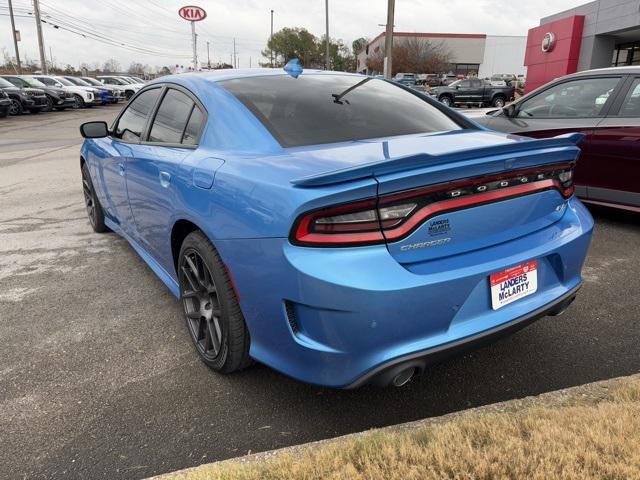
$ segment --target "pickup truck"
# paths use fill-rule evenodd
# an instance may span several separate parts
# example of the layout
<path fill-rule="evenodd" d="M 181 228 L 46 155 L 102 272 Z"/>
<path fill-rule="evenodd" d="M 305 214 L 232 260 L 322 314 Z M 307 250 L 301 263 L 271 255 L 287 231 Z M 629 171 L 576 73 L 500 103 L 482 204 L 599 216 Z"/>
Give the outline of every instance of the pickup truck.
<path fill-rule="evenodd" d="M 475 104 L 483 106 L 492 106 L 498 108 L 504 107 L 507 102 L 514 99 L 514 88 L 510 86 L 493 86 L 488 82 L 475 78 L 468 78 L 456 81 L 446 86 L 432 88 L 427 92 L 447 106 L 453 106 L 457 104 Z"/>

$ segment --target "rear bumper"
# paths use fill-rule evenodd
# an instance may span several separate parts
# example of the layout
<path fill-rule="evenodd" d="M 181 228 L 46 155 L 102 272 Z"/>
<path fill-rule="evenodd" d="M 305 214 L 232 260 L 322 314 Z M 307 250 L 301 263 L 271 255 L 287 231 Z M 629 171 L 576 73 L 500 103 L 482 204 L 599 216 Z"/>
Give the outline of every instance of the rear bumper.
<path fill-rule="evenodd" d="M 555 316 L 560 314 L 575 300 L 580 284 L 548 304 L 511 321 L 497 326 L 492 329 L 449 343 L 394 359 L 376 367 L 345 388 L 352 389 L 374 382 L 384 386 L 402 369 L 411 368 L 423 369 L 427 366 L 443 360 L 449 357 L 460 354 L 491 343 L 503 337 L 516 332 L 538 320 L 546 316 Z"/>
<path fill-rule="evenodd" d="M 564 215 L 554 224 L 528 235 L 487 248 L 409 266 L 400 265 L 383 245 L 365 247 L 325 249 L 294 247 L 285 238 L 216 241 L 216 246 L 232 274 L 239 292 L 241 306 L 251 334 L 251 355 L 256 359 L 288 375 L 305 382 L 340 388 L 359 386 L 407 359 L 417 359 L 424 364 L 456 351 L 509 332 L 547 314 L 564 301 L 572 298 L 581 282 L 580 272 L 590 243 L 593 221 L 585 207 L 572 197 Z M 538 292 L 497 310 L 491 310 L 488 275 L 532 259 L 538 259 Z"/>

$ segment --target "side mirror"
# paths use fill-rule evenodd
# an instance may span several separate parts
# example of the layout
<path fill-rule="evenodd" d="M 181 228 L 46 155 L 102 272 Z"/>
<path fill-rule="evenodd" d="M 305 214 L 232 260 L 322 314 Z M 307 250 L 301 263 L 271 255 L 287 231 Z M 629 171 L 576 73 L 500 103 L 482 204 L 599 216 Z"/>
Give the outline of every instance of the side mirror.
<path fill-rule="evenodd" d="M 505 116 L 509 118 L 513 118 L 517 116 L 518 110 L 515 104 L 510 104 L 502 109 Z"/>
<path fill-rule="evenodd" d="M 455 88 L 456 90 L 460 89 L 460 85 L 456 85 Z"/>
<path fill-rule="evenodd" d="M 109 134 L 107 123 L 103 121 L 94 121 L 92 122 L 86 122 L 80 126 L 80 131 L 81 135 L 85 138 L 103 138 L 108 136 Z"/>

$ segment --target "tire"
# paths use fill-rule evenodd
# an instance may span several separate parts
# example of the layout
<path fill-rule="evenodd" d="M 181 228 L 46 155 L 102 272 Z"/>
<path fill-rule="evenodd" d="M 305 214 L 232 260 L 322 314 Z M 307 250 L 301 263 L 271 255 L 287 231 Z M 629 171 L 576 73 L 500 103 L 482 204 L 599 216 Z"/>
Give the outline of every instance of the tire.
<path fill-rule="evenodd" d="M 446 106 L 451 107 L 452 107 L 453 103 L 452 99 L 450 96 L 446 95 L 441 97 L 440 97 L 439 101 Z"/>
<path fill-rule="evenodd" d="M 9 108 L 5 108 L 7 109 L 0 110 L 0 118 L 4 118 L 8 116 L 9 114 Z"/>
<path fill-rule="evenodd" d="M 83 190 L 85 201 L 85 205 L 91 226 L 96 233 L 104 233 L 109 231 L 104 222 L 105 219 L 103 210 L 97 197 L 90 175 L 87 165 L 84 163 L 81 169 L 83 185 Z"/>
<path fill-rule="evenodd" d="M 76 102 L 73 107 L 75 109 L 85 108 L 85 103 L 83 98 L 78 94 L 74 94 L 74 95 Z"/>
<path fill-rule="evenodd" d="M 55 107 L 55 110 L 58 111 L 63 111 L 68 107 Z"/>
<path fill-rule="evenodd" d="M 498 108 L 502 108 L 504 107 L 506 102 L 504 97 L 500 96 L 496 96 L 493 100 L 492 102 L 492 106 Z"/>
<path fill-rule="evenodd" d="M 125 97 L 127 101 L 131 99 L 131 98 L 134 94 L 134 92 L 130 90 L 127 90 L 125 93 Z"/>
<path fill-rule="evenodd" d="M 201 231 L 194 231 L 185 238 L 181 247 L 178 260 L 178 272 L 181 295 L 186 324 L 197 352 L 201 359 L 208 367 L 217 372 L 227 374 L 244 369 L 252 363 L 249 353 L 250 340 L 248 331 L 233 288 L 225 267 L 213 245 Z"/>
<path fill-rule="evenodd" d="M 51 112 L 53 109 L 53 103 L 52 99 L 48 96 L 46 98 L 46 104 L 44 108 L 43 107 L 42 112 Z"/>
<path fill-rule="evenodd" d="M 42 109 L 34 108 L 36 109 L 31 109 L 29 110 L 31 114 L 39 114 L 41 110 Z"/>
<path fill-rule="evenodd" d="M 24 113 L 24 109 L 20 101 L 19 101 L 15 99 L 11 99 L 11 104 L 9 108 L 9 114 L 13 116 L 20 115 Z"/>

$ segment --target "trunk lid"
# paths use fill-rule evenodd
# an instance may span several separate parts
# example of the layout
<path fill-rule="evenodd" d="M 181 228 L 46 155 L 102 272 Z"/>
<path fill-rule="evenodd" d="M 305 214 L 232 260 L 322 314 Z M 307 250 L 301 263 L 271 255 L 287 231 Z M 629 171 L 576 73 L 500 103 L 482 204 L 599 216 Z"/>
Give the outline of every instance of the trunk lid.
<path fill-rule="evenodd" d="M 349 167 L 291 180 L 294 185 L 305 188 L 317 188 L 372 177 L 378 182 L 378 211 L 389 251 L 399 263 L 408 264 L 440 258 L 489 247 L 524 236 L 553 224 L 563 216 L 570 190 L 569 182 L 559 182 L 560 175 L 570 170 L 579 153 L 577 143 L 582 139 L 582 134 L 573 134 L 542 140 L 536 140 L 484 131 L 465 131 L 427 136 L 365 141 L 370 160 Z M 411 211 L 400 224 L 384 223 L 382 211 L 386 206 Z M 376 149 L 382 158 L 372 158 Z"/>

